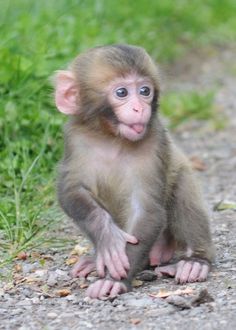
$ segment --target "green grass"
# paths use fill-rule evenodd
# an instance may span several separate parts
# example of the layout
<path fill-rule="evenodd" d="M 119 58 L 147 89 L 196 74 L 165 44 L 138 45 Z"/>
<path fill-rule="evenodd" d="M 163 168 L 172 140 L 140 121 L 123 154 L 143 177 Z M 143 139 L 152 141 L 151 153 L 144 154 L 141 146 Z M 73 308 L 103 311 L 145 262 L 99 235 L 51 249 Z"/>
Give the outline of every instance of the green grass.
<path fill-rule="evenodd" d="M 188 121 L 190 119 L 205 120 L 214 117 L 214 110 L 213 104 L 214 92 L 210 91 L 200 94 L 194 91 L 190 92 L 170 93 L 163 97 L 161 104 L 161 109 L 163 114 L 169 118 L 170 118 L 170 126 L 173 128 L 184 122 Z"/>
<path fill-rule="evenodd" d="M 115 0 L 106 1 L 100 0 L 49 0 L 36 1 L 26 0 L 0 0 L 1 7 L 0 16 L 0 65 L 1 69 L 0 82 L 0 199 L 0 252 L 5 252 L 4 256 L 13 256 L 20 251 L 42 243 L 44 234 L 54 222 L 51 212 L 55 204 L 54 184 L 55 180 L 55 166 L 62 153 L 62 127 L 65 117 L 56 112 L 52 99 L 52 90 L 48 79 L 56 69 L 63 68 L 78 53 L 95 45 L 123 42 L 141 45 L 157 60 L 163 63 L 175 59 L 194 47 L 203 47 L 210 43 L 225 44 L 236 40 L 236 0 L 195 0 L 161 1 L 151 0 L 147 1 Z M 209 112 L 211 96 L 193 94 L 186 96 L 176 94 L 163 98 L 163 107 L 165 114 L 169 115 L 174 125 L 192 116 L 206 118 L 213 114 Z"/>

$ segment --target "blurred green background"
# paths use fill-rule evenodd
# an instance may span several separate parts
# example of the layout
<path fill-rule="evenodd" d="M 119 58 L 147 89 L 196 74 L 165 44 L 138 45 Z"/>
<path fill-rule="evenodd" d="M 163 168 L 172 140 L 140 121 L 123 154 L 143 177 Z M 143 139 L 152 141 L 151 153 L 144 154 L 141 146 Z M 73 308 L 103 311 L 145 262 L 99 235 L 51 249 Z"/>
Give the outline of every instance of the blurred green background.
<path fill-rule="evenodd" d="M 62 124 L 67 119 L 56 111 L 52 99 L 52 90 L 49 78 L 56 69 L 64 68 L 79 52 L 98 45 L 114 43 L 129 43 L 144 46 L 154 59 L 166 65 L 194 48 L 203 48 L 209 45 L 226 45 L 236 41 L 236 0 L 179 0 L 175 1 L 139 0 L 43 0 L 39 1 L 23 0 L 0 0 L 0 121 L 0 242 L 0 248 L 3 258 L 17 254 L 20 250 L 32 247 L 45 241 L 45 230 L 55 222 L 57 217 L 54 211 L 55 199 L 55 167 L 62 154 Z M 166 95 L 163 100 L 163 111 L 170 119 L 170 123 L 178 124 L 185 117 L 208 118 L 211 114 L 212 94 L 198 95 L 194 94 L 184 96 Z M 175 106 L 176 102 L 181 105 L 177 110 Z"/>

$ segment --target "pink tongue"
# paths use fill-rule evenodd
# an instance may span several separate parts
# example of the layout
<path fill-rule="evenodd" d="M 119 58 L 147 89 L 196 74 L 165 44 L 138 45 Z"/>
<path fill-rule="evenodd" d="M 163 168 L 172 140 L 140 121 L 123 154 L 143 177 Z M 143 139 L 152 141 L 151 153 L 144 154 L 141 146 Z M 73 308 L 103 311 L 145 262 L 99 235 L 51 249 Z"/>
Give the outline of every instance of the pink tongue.
<path fill-rule="evenodd" d="M 144 129 L 144 125 L 140 124 L 136 124 L 129 126 L 138 133 L 141 133 Z"/>

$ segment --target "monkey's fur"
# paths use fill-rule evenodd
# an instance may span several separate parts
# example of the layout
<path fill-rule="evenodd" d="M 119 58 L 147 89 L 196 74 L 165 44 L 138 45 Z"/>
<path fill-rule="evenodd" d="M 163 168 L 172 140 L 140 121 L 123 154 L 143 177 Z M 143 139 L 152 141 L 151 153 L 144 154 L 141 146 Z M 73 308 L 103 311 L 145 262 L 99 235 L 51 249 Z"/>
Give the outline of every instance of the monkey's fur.
<path fill-rule="evenodd" d="M 92 241 L 97 251 L 104 251 L 112 238 L 116 239 L 117 231 L 110 228 L 115 224 L 138 239 L 138 244 L 126 244 L 126 251 L 130 265 L 127 278 L 120 281 L 130 288 L 131 280 L 136 273 L 148 265 L 148 256 L 155 242 L 164 242 L 163 249 L 172 250 L 171 256 L 167 261 L 173 257 L 178 260 L 187 260 L 196 261 L 202 264 L 210 264 L 214 257 L 214 249 L 212 243 L 207 213 L 203 205 L 202 199 L 189 162 L 179 149 L 172 142 L 167 131 L 163 126 L 159 118 L 158 109 L 160 86 L 157 67 L 149 56 L 142 48 L 125 45 L 114 45 L 95 48 L 77 57 L 72 64 L 70 68 L 75 80 L 75 85 L 79 92 L 75 101 L 79 112 L 74 114 L 65 129 L 65 154 L 59 168 L 58 193 L 59 201 L 66 214 L 73 219 Z M 117 77 L 125 77 L 131 74 L 148 78 L 152 83 L 154 90 L 151 106 L 151 117 L 147 125 L 146 135 L 138 141 L 130 141 L 116 132 L 119 121 L 107 97 L 107 85 Z"/>

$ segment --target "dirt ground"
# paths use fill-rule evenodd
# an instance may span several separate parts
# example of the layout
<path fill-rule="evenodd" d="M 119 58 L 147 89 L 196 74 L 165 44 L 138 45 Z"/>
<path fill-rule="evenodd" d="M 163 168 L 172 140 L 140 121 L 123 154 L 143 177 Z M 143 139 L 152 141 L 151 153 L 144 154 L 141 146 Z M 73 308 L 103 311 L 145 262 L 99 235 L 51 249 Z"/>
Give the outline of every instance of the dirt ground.
<path fill-rule="evenodd" d="M 195 51 L 168 68 L 163 68 L 164 76 L 164 90 L 193 90 L 203 91 L 211 89 L 215 90 L 215 109 L 223 115 L 225 128 L 221 130 L 215 130 L 212 122 L 204 122 L 191 121 L 181 126 L 173 135 L 177 142 L 190 158 L 194 157 L 194 165 L 200 167 L 201 171 L 195 171 L 203 185 L 204 197 L 210 212 L 213 237 L 217 252 L 215 264 L 207 282 L 190 284 L 182 286 L 176 285 L 172 279 L 162 279 L 151 281 L 136 281 L 134 291 L 123 295 L 113 301 L 92 300 L 84 297 L 87 283 L 94 280 L 94 276 L 90 276 L 87 282 L 70 278 L 69 271 L 75 258 L 69 257 L 71 248 L 59 252 L 54 249 L 36 252 L 26 259 L 17 261 L 14 267 L 14 280 L 9 283 L 0 283 L 0 329 L 54 329 L 161 329 L 218 329 L 227 328 L 227 330 L 236 329 L 236 187 L 236 46 L 225 49 L 215 48 L 199 52 Z M 69 221 L 65 221 L 63 235 L 67 238 L 78 238 L 78 232 Z M 81 236 L 79 253 L 87 251 L 88 243 Z M 224 200 L 225 205 L 217 205 Z M 169 297 L 163 299 L 161 295 Z"/>

